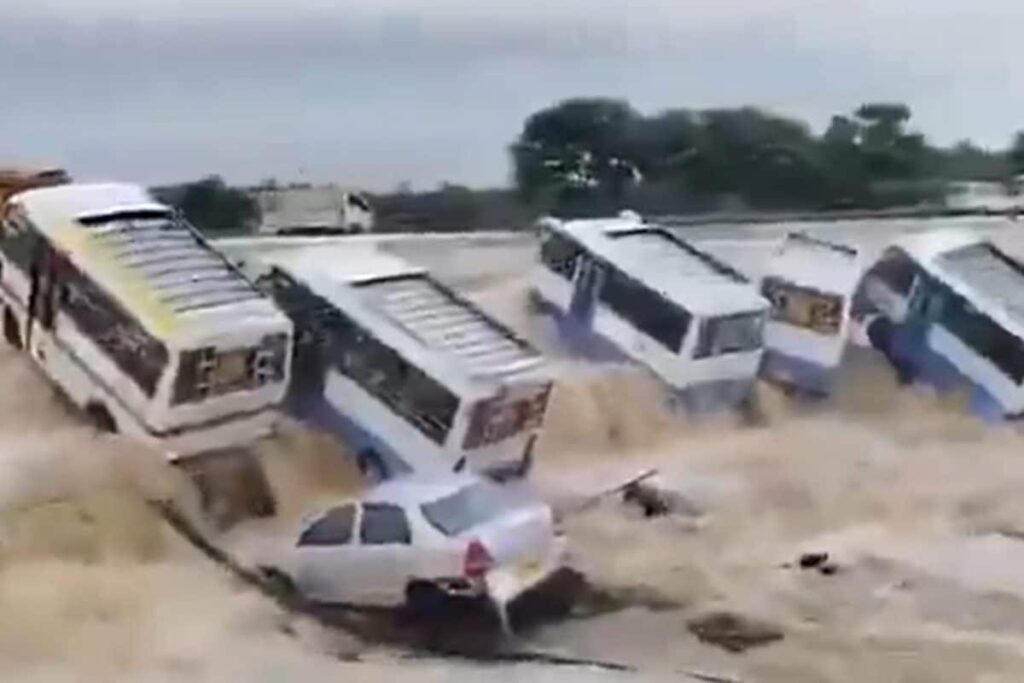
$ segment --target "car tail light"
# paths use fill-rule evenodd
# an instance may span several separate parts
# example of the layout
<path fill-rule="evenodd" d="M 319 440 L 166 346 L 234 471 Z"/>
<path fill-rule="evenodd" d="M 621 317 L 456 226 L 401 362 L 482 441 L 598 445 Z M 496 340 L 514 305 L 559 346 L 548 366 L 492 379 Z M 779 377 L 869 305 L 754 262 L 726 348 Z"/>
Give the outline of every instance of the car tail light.
<path fill-rule="evenodd" d="M 493 568 L 494 564 L 494 560 L 491 554 L 479 540 L 474 540 L 468 545 L 464 559 L 464 565 L 463 572 L 466 577 L 472 579 L 479 579 L 484 577 L 489 570 Z"/>

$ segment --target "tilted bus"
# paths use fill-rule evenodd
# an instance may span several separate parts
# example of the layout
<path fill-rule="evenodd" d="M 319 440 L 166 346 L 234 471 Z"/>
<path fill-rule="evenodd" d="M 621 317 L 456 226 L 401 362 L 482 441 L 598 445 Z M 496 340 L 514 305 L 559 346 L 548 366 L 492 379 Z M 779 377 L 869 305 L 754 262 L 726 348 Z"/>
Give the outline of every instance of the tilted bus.
<path fill-rule="evenodd" d="M 673 390 L 684 408 L 695 412 L 741 406 L 751 395 L 763 352 L 763 333 L 768 305 L 748 279 L 728 265 L 660 225 L 647 223 L 631 214 L 612 219 L 560 221 L 548 218 L 540 222 L 540 265 L 534 278 L 534 293 L 554 314 L 563 338 L 572 347 L 587 355 L 626 357 L 645 366 Z"/>
<path fill-rule="evenodd" d="M 4 336 L 9 344 L 25 350 L 46 376 L 100 428 L 137 436 L 162 448 L 171 459 L 248 443 L 270 429 L 288 383 L 292 324 L 281 312 L 172 209 L 155 201 L 143 188 L 125 184 L 72 184 L 17 193 L 7 204 L 0 228 L 0 292 Z"/>
<path fill-rule="evenodd" d="M 920 380 L 944 391 L 968 390 L 973 412 L 988 419 L 1020 416 L 1024 411 L 1024 266 L 990 241 L 965 230 L 940 230 L 904 236 L 890 245 L 865 276 L 858 294 L 858 313 L 864 318 L 870 342 L 887 356 L 904 384 Z"/>
<path fill-rule="evenodd" d="M 264 248 L 279 240 L 257 239 L 223 247 L 270 293 L 296 324 L 295 379 L 288 406 L 297 416 L 341 438 L 355 453 L 381 468 L 384 477 L 403 472 L 434 473 L 463 468 L 494 475 L 524 474 L 530 466 L 552 385 L 543 359 L 529 344 L 423 270 L 371 247 L 334 249 L 325 243 L 296 247 Z"/>
<path fill-rule="evenodd" d="M 828 395 L 833 389 L 839 372 L 850 331 L 852 303 L 862 272 L 858 250 L 853 247 L 812 237 L 802 233 L 788 234 L 770 258 L 761 281 L 761 292 L 771 305 L 765 331 L 765 353 L 760 372 L 763 378 L 812 395 Z"/>

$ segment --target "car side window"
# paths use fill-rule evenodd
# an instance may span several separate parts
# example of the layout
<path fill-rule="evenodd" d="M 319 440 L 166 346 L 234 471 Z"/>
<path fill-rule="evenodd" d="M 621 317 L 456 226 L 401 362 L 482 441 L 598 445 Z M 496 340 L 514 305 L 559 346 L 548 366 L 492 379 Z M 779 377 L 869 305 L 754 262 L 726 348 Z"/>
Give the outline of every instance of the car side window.
<path fill-rule="evenodd" d="M 301 534 L 297 546 L 327 546 L 349 544 L 352 540 L 354 519 L 355 521 L 355 506 L 350 504 L 333 508 L 312 524 Z"/>
<path fill-rule="evenodd" d="M 360 536 L 362 543 L 368 545 L 405 544 L 411 544 L 411 532 L 405 512 L 399 506 L 373 503 L 375 504 L 364 504 Z"/>

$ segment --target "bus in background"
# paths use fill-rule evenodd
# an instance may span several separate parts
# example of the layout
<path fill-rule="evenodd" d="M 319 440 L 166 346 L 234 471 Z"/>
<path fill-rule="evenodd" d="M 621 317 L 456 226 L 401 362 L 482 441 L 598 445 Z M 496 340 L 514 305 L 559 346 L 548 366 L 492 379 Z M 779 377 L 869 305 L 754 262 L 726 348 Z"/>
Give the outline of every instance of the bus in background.
<path fill-rule="evenodd" d="M 684 409 L 699 412 L 743 406 L 752 394 L 763 351 L 763 333 L 768 304 L 744 275 L 660 225 L 644 223 L 638 216 L 628 213 L 614 219 L 560 221 L 552 219 L 541 220 L 540 266 L 534 278 L 534 293 L 542 305 L 553 312 L 561 335 L 566 344 L 587 356 L 629 358 L 645 366 L 673 390 Z"/>
<path fill-rule="evenodd" d="M 859 290 L 855 313 L 862 318 L 872 345 L 887 355 L 902 383 L 924 381 L 941 391 L 968 390 L 974 413 L 991 420 L 1024 415 L 1024 266 L 983 237 L 965 231 L 943 230 L 905 236 L 892 244 L 866 274 Z"/>
<path fill-rule="evenodd" d="M 541 356 L 523 340 L 420 269 L 374 248 L 349 248 L 341 258 L 334 258 L 329 246 L 267 249 L 267 239 L 254 239 L 247 251 L 243 239 L 224 249 L 241 260 L 245 269 L 293 320 L 297 333 L 294 382 L 288 405 L 297 417 L 341 438 L 361 458 L 377 466 L 382 478 L 403 472 L 438 473 L 464 468 L 496 476 L 526 474 L 545 414 L 552 383 Z"/>
<path fill-rule="evenodd" d="M 862 274 L 859 254 L 855 248 L 811 237 L 803 233 L 790 233 L 771 257 L 761 283 L 761 292 L 771 305 L 765 331 L 765 353 L 760 372 L 763 378 L 812 395 L 829 395 L 833 390 L 850 332 L 852 301 Z"/>
<path fill-rule="evenodd" d="M 143 188 L 125 184 L 71 184 L 19 192 L 7 203 L 0 227 L 0 293 L 4 337 L 10 345 L 25 350 L 48 378 L 102 430 L 122 432 L 156 445 L 172 459 L 247 444 L 271 429 L 288 382 L 292 326 L 288 319 L 172 209 L 155 201 Z"/>

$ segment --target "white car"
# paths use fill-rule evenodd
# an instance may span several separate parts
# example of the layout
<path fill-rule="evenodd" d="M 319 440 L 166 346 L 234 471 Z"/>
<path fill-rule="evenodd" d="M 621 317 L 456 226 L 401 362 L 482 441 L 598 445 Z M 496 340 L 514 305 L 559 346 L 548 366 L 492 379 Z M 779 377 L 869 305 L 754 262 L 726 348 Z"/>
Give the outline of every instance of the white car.
<path fill-rule="evenodd" d="M 551 508 L 531 494 L 522 483 L 501 485 L 468 473 L 426 479 L 413 477 L 392 480 L 376 486 L 357 500 L 348 501 L 322 512 L 304 527 L 281 568 L 304 598 L 314 602 L 372 607 L 409 607 L 416 610 L 440 606 L 448 597 L 487 598 L 502 606 L 556 574 L 564 564 L 565 539 L 558 533 Z"/>

